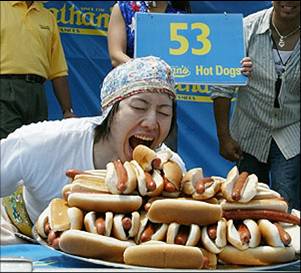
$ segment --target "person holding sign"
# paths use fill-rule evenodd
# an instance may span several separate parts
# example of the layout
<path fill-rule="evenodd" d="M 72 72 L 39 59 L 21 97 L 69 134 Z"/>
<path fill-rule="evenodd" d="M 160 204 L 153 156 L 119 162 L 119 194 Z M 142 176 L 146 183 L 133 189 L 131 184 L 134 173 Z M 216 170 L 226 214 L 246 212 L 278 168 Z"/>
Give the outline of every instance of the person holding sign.
<path fill-rule="evenodd" d="M 231 99 L 234 95 L 234 89 L 216 86 L 212 87 L 212 98 L 214 102 L 214 110 L 220 149 L 220 154 L 229 161 L 236 161 L 240 171 L 245 171 L 256 174 L 261 182 L 269 183 L 272 188 L 281 194 L 289 203 L 289 207 L 300 209 L 299 193 L 300 189 L 300 1 L 273 1 L 271 8 L 263 10 L 248 16 L 244 20 L 245 39 L 247 54 L 253 62 L 253 71 L 247 86 L 238 87 L 236 107 L 234 111 L 230 127 L 228 122 L 230 110 Z"/>
<path fill-rule="evenodd" d="M 135 13 L 138 12 L 172 13 L 190 13 L 190 6 L 189 1 L 117 1 L 113 8 L 110 19 L 108 30 L 108 45 L 109 53 L 113 67 L 128 61 L 129 59 L 133 58 L 134 52 L 135 23 Z"/>
<path fill-rule="evenodd" d="M 69 169 L 87 170 L 100 169 L 106 169 L 106 164 L 114 160 L 128 161 L 132 160 L 132 152 L 137 145 L 143 144 L 157 151 L 166 151 L 170 149 L 163 143 L 171 130 L 174 120 L 175 98 L 175 85 L 170 66 L 164 61 L 157 57 L 150 56 L 134 59 L 113 69 L 105 78 L 101 89 L 102 117 L 77 118 L 42 122 L 21 127 L 1 141 L 1 168 L 0 172 L 1 186 L 1 198 L 10 194 L 18 187 L 18 181 L 23 180 L 25 187 L 13 198 L 2 198 L 1 203 L 1 244 L 9 244 L 21 242 L 14 234 L 18 231 L 31 236 L 31 226 L 53 198 L 61 196 L 61 190 L 68 182 L 68 178 L 64 173 Z M 173 160 L 178 162 L 184 172 L 186 166 L 177 154 L 171 151 Z"/>

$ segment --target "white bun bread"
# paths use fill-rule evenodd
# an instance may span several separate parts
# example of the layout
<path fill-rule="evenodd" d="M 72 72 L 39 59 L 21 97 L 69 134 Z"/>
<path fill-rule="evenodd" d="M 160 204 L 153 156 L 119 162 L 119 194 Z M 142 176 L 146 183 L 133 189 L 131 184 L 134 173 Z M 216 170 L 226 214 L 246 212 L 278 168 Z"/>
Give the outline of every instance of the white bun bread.
<path fill-rule="evenodd" d="M 121 214 L 116 214 L 113 219 L 113 224 L 112 235 L 116 238 L 120 240 L 127 240 L 130 238 L 134 238 L 138 233 L 139 228 L 140 224 L 140 214 L 136 211 L 131 213 L 131 228 L 126 232 L 124 229 L 122 222 L 122 219 L 127 215 Z"/>
<path fill-rule="evenodd" d="M 257 191 L 258 177 L 254 174 L 252 174 L 248 176 L 246 181 L 241 191 L 241 198 L 237 201 L 241 203 L 246 203 L 250 201 L 256 195 Z M 236 200 L 233 200 L 232 195 L 233 189 L 235 184 L 238 179 L 239 175 L 239 172 L 237 166 L 234 166 L 229 172 L 227 175 L 226 180 L 221 186 L 221 190 L 225 199 L 231 202 L 233 202 Z"/>
<path fill-rule="evenodd" d="M 253 247 L 257 247 L 260 244 L 261 240 L 261 233 L 259 228 L 256 222 L 250 219 L 244 219 L 243 224 L 247 227 L 250 234 L 250 240 L 247 242 L 242 242 L 241 237 L 240 239 L 240 234 L 234 224 L 233 220 L 231 220 L 227 221 L 227 239 L 230 244 L 240 250 L 244 250 L 249 248 L 250 247 L 255 248 Z"/>
<path fill-rule="evenodd" d="M 205 269 L 216 269 L 217 265 L 217 255 L 203 248 L 200 248 L 200 249 L 202 252 L 204 259 L 204 263 L 202 268 Z"/>
<path fill-rule="evenodd" d="M 273 210 L 277 211 L 286 212 L 288 211 L 288 206 L 286 202 L 282 200 L 278 199 L 264 199 L 260 200 L 252 200 L 249 202 L 244 204 L 237 202 L 228 202 L 225 200 L 222 201 L 221 204 L 223 210 L 235 210 L 239 209 L 241 210 L 248 209 L 257 210 L 255 209 Z"/>
<path fill-rule="evenodd" d="M 281 195 L 277 192 L 269 188 L 270 187 L 266 184 L 261 182 L 258 182 L 257 191 L 256 195 L 254 196 L 253 200 L 262 199 L 274 199 L 281 198 Z"/>
<path fill-rule="evenodd" d="M 168 226 L 167 224 L 159 224 L 151 223 L 148 218 L 147 215 L 148 214 L 142 213 L 140 217 L 140 223 L 137 235 L 136 234 L 135 240 L 136 244 L 144 243 L 146 242 L 141 242 L 141 236 L 147 227 L 148 225 L 152 225 L 154 229 L 154 233 L 150 236 L 150 240 L 148 241 L 163 241 L 166 237 Z"/>
<path fill-rule="evenodd" d="M 45 227 L 45 225 L 49 220 L 48 216 L 49 214 L 49 204 L 42 212 L 39 216 L 36 223 L 36 230 L 41 237 L 43 238 L 47 238 L 49 236 L 47 235 L 46 235 L 44 227 Z"/>
<path fill-rule="evenodd" d="M 96 222 L 98 214 L 94 211 L 91 211 L 87 213 L 86 214 L 84 218 L 84 225 L 87 232 L 92 232 L 90 233 L 98 234 L 97 229 Z M 111 212 L 106 212 L 100 217 L 103 217 L 104 221 L 104 234 L 101 234 L 105 236 L 110 236 L 111 234 L 112 227 L 113 223 L 113 213 Z"/>
<path fill-rule="evenodd" d="M 173 161 L 169 161 L 164 164 L 163 165 L 162 169 L 164 174 L 164 177 L 171 183 L 172 183 L 176 190 L 175 192 L 168 192 L 163 189 L 162 194 L 163 196 L 168 197 L 177 197 L 180 195 L 181 189 L 181 184 L 183 176 L 183 173 L 181 168 L 177 162 Z"/>
<path fill-rule="evenodd" d="M 266 219 L 260 219 L 258 222 L 259 230 L 260 228 L 261 235 L 266 244 L 270 246 L 277 247 L 283 247 L 285 246 L 282 241 L 280 237 L 280 235 L 277 228 L 273 223 Z"/>
<path fill-rule="evenodd" d="M 90 258 L 102 259 L 103 260 L 115 262 L 123 262 L 123 254 L 126 248 L 135 244 L 130 241 L 122 241 L 115 238 L 104 236 L 98 234 L 94 234 L 89 232 L 76 230 L 66 230 L 60 237 L 59 246 L 61 250 L 67 253 L 74 255 Z"/>
<path fill-rule="evenodd" d="M 76 207 L 69 207 L 67 211 L 68 217 L 70 224 L 70 229 L 74 229 L 81 230 L 83 226 L 83 222 L 84 216 L 83 211 Z"/>
<path fill-rule="evenodd" d="M 66 230 L 70 228 L 70 223 L 68 215 L 68 206 L 66 200 L 59 198 L 53 198 L 49 204 L 49 215 L 48 219 L 50 227 L 54 232 Z"/>
<path fill-rule="evenodd" d="M 84 192 L 91 193 L 93 192 L 98 193 L 96 192 L 103 193 L 110 193 L 110 192 L 105 182 L 99 183 L 98 181 L 90 180 L 86 180 L 81 178 L 73 181 L 70 188 L 70 192 Z"/>
<path fill-rule="evenodd" d="M 201 235 L 201 230 L 199 226 L 194 224 L 187 226 L 183 227 L 185 228 L 188 229 L 187 239 L 185 243 L 186 246 L 196 246 L 198 243 L 200 239 Z M 169 244 L 176 244 L 176 243 L 175 239 L 179 232 L 181 227 L 184 228 L 179 224 L 175 223 L 171 223 L 168 227 L 166 237 L 166 242 Z"/>
<path fill-rule="evenodd" d="M 153 168 L 152 164 L 153 160 L 157 158 L 157 155 L 155 151 L 144 145 L 140 144 L 135 147 L 133 151 L 133 160 L 137 162 L 143 170 L 148 172 L 152 170 Z"/>
<path fill-rule="evenodd" d="M 183 192 L 188 195 L 191 195 L 195 193 L 195 187 L 198 181 L 204 177 L 202 168 L 194 168 L 189 170 L 188 170 L 183 177 L 182 182 L 182 192 Z"/>
<path fill-rule="evenodd" d="M 125 250 L 124 255 L 124 262 L 127 264 L 132 265 L 152 267 L 163 268 L 195 269 L 202 268 L 203 264 L 203 256 L 202 252 L 199 248 L 190 246 L 175 245 L 167 244 L 155 244 L 149 243 L 130 247 Z"/>
<path fill-rule="evenodd" d="M 152 191 L 148 191 L 146 184 L 146 177 L 144 171 L 140 165 L 134 160 L 132 160 L 131 163 L 135 172 L 137 178 L 138 184 L 138 190 L 141 196 L 148 196 L 152 197 L 155 196 L 159 196 L 163 190 L 164 185 L 162 176 L 161 175 L 159 171 L 153 169 L 152 178 L 156 185 L 156 189 Z"/>
<path fill-rule="evenodd" d="M 190 224 L 205 225 L 211 224 L 216 222 L 221 219 L 222 215 L 222 210 L 220 205 L 215 204 L 211 204 L 201 201 L 190 199 L 160 199 L 153 202 L 148 212 L 148 216 L 151 221 L 157 223 L 170 223 L 175 222 L 179 224 L 190 225 Z"/>
<path fill-rule="evenodd" d="M 225 246 L 226 246 L 227 242 L 226 233 L 227 235 L 227 224 L 226 220 L 223 218 L 217 222 L 216 235 L 216 236 L 215 240 L 212 240 L 209 236 L 207 228 L 207 226 L 202 226 L 201 239 L 202 243 L 205 249 L 212 253 L 216 254 L 220 253 Z"/>
<path fill-rule="evenodd" d="M 121 192 L 118 188 L 118 181 L 119 181 L 117 173 L 115 166 L 113 162 L 109 162 L 106 166 L 107 171 L 106 174 L 105 178 L 105 182 L 110 192 L 114 194 L 126 194 L 130 194 L 134 192 L 137 186 L 137 181 L 135 171 L 134 171 L 130 162 L 126 161 L 123 164 L 124 169 L 126 170 L 127 176 L 126 189 L 121 193 Z"/>
<path fill-rule="evenodd" d="M 214 176 L 213 176 L 210 178 L 214 181 L 213 182 L 212 184 L 206 184 L 205 186 L 205 190 L 204 192 L 200 194 L 196 192 L 195 191 L 192 195 L 192 198 L 198 200 L 207 200 L 215 196 L 217 192 L 219 192 L 220 189 L 222 184 L 224 181 L 222 178 Z"/>
<path fill-rule="evenodd" d="M 103 212 L 110 211 L 114 213 L 127 213 L 138 210 L 142 204 L 142 197 L 137 195 L 115 195 L 111 194 L 91 193 L 90 194 L 84 193 L 71 193 L 68 198 L 68 204 L 70 207 L 74 206 L 79 208 L 85 211 L 90 211 Z"/>
<path fill-rule="evenodd" d="M 101 175 L 97 175 L 89 173 L 84 172 L 76 175 L 75 176 L 72 183 L 76 182 L 76 180 L 80 180 L 94 182 L 100 184 L 105 184 L 105 178 L 106 172 L 105 172 Z"/>
<path fill-rule="evenodd" d="M 253 248 L 249 248 L 242 251 L 232 246 L 227 245 L 222 252 L 218 254 L 218 258 L 222 261 L 227 264 L 244 265 L 252 265 L 257 266 L 274 264 L 283 263 L 295 260 L 295 252 L 293 247 L 283 247 L 285 248 L 278 247 L 264 246 L 260 246 Z"/>

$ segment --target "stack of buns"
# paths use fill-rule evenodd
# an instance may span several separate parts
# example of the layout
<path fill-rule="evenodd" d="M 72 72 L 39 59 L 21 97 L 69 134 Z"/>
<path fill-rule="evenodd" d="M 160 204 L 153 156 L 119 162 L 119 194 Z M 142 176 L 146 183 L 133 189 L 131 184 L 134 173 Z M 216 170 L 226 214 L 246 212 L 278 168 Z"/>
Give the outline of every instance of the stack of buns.
<path fill-rule="evenodd" d="M 202 168 L 195 168 L 183 173 L 178 163 L 172 160 L 172 153 L 169 151 L 158 153 L 141 144 L 133 150 L 133 160 L 129 162 L 114 161 L 107 164 L 106 170 L 67 170 L 66 174 L 71 181 L 62 189 L 62 197 L 53 199 L 37 220 L 35 226 L 38 233 L 50 246 L 70 254 L 132 265 L 163 268 L 216 269 L 219 264 L 257 266 L 291 261 L 296 259 L 296 254 L 300 254 L 300 214 L 294 210 L 289 214 L 287 203 L 280 195 L 258 180 L 255 174 L 239 173 L 237 167 L 233 167 L 225 178 L 216 176 L 204 177 Z"/>

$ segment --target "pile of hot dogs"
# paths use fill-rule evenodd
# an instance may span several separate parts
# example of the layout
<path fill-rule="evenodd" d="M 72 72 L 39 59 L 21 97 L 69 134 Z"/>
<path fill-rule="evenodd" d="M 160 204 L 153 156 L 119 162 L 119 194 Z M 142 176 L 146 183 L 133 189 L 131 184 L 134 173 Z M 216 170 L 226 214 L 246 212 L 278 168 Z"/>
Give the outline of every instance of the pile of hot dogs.
<path fill-rule="evenodd" d="M 239 173 L 237 168 L 233 167 L 225 178 L 214 176 L 204 178 L 202 168 L 195 168 L 183 173 L 178 163 L 172 160 L 172 155 L 169 151 L 157 153 L 143 145 L 138 145 L 133 152 L 133 161 L 122 164 L 120 161 L 108 162 L 106 170 L 69 170 L 65 173 L 71 180 L 62 190 L 62 198 L 53 199 L 37 220 L 35 227 L 38 233 L 51 246 L 73 255 L 141 266 L 167 268 L 198 268 L 215 269 L 220 264 L 251 265 L 266 265 L 293 261 L 300 252 L 300 214 L 296 211 L 288 212 L 287 203 L 280 195 L 258 180 L 255 174 Z"/>

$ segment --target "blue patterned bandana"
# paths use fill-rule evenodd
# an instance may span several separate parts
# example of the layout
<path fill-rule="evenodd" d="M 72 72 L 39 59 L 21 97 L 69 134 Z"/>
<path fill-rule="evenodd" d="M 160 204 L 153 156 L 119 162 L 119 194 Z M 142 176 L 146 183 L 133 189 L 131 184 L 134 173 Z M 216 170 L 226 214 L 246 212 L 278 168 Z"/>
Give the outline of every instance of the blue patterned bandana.
<path fill-rule="evenodd" d="M 175 85 L 170 66 L 160 58 L 152 56 L 136 58 L 114 68 L 105 78 L 100 93 L 103 116 L 107 115 L 115 103 L 135 94 L 146 92 L 155 93 L 164 93 L 169 95 L 173 100 L 175 97 Z"/>

